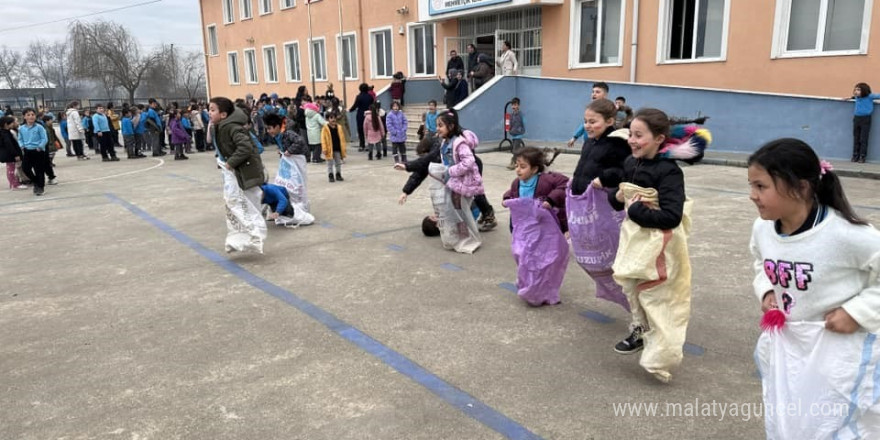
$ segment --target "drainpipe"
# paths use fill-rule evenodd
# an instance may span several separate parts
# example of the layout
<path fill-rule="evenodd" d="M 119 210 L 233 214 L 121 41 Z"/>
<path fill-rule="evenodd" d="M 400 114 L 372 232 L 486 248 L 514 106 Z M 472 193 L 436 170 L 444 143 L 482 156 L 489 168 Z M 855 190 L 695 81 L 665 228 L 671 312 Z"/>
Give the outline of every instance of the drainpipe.
<path fill-rule="evenodd" d="M 636 83 L 637 54 L 638 45 L 639 7 L 640 0 L 633 0 L 633 9 L 632 32 L 631 51 L 630 74 L 630 83 Z"/>
<path fill-rule="evenodd" d="M 204 7 L 200 6 L 200 17 L 201 31 L 203 36 L 204 64 L 206 98 L 210 99 L 211 95 L 210 80 L 209 82 L 210 75 L 209 60 L 210 62 L 209 49 L 210 44 L 208 40 L 207 30 L 204 24 Z M 219 33 L 218 38 L 217 50 L 219 55 L 220 50 L 219 43 Z"/>
<path fill-rule="evenodd" d="M 358 33 L 361 36 L 358 39 L 358 48 L 361 62 L 360 65 L 361 82 L 365 83 L 369 81 L 365 73 L 365 65 L 367 64 L 367 60 L 363 56 L 364 52 L 363 49 L 365 41 L 369 44 L 369 35 L 365 36 L 364 37 L 363 17 L 363 5 L 362 0 L 358 0 L 358 24 L 359 28 Z"/>

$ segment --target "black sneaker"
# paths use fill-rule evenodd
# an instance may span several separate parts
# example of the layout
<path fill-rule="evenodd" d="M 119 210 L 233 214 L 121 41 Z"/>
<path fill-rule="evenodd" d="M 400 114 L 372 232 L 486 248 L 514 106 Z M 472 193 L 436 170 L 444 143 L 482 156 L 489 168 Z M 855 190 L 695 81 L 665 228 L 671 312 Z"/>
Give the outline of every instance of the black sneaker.
<path fill-rule="evenodd" d="M 636 327 L 629 336 L 615 345 L 614 351 L 620 354 L 632 354 L 641 350 L 644 346 L 644 342 L 642 338 L 643 331 L 643 327 Z"/>
<path fill-rule="evenodd" d="M 340 182 L 344 181 L 343 177 L 342 177 L 341 173 L 336 173 L 336 180 Z"/>
<path fill-rule="evenodd" d="M 489 231 L 493 229 L 497 226 L 497 222 L 495 218 L 494 213 L 484 216 L 483 220 L 484 220 L 482 224 L 478 228 L 480 232 L 485 232 Z"/>

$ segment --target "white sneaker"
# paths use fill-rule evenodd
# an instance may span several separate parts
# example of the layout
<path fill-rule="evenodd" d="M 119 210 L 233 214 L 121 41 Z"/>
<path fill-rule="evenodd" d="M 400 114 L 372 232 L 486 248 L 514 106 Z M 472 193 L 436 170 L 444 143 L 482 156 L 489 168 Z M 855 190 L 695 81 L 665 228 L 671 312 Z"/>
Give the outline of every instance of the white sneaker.
<path fill-rule="evenodd" d="M 48 185 L 56 185 L 58 184 L 57 179 L 49 179 L 48 181 Z"/>
<path fill-rule="evenodd" d="M 293 228 L 300 226 L 304 226 L 313 224 L 315 220 L 314 216 L 307 212 L 306 210 L 302 209 L 302 205 L 298 204 L 294 204 L 294 217 L 280 216 L 275 220 L 275 224 L 278 225 Z"/>
<path fill-rule="evenodd" d="M 30 188 L 26 185 L 20 184 L 22 185 L 20 185 L 16 187 L 10 189 L 14 191 L 20 190 L 24 190 Z"/>

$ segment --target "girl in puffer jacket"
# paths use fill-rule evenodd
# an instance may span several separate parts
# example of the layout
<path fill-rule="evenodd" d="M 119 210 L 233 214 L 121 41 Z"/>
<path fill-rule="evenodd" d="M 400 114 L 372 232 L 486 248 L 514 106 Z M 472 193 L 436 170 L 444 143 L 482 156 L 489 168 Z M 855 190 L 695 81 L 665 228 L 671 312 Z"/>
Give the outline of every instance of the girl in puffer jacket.
<path fill-rule="evenodd" d="M 446 179 L 446 186 L 455 193 L 464 197 L 473 198 L 484 193 L 482 178 L 473 152 L 479 140 L 473 132 L 466 130 L 462 130 L 458 120 L 458 115 L 453 111 L 444 111 L 437 117 L 437 132 L 441 139 L 441 159 L 443 164 L 448 167 Z"/>

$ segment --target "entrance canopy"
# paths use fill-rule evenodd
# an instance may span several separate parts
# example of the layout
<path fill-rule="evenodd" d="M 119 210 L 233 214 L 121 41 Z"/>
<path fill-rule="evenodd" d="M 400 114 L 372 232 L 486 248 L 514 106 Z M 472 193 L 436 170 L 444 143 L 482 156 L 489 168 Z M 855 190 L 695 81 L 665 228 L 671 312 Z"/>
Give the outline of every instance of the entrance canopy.
<path fill-rule="evenodd" d="M 420 22 L 430 22 L 490 13 L 499 13 L 512 8 L 546 5 L 562 5 L 565 0 L 419 0 L 418 14 Z"/>

